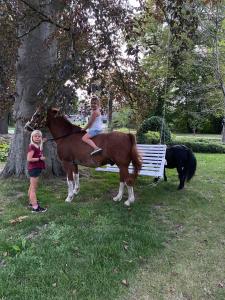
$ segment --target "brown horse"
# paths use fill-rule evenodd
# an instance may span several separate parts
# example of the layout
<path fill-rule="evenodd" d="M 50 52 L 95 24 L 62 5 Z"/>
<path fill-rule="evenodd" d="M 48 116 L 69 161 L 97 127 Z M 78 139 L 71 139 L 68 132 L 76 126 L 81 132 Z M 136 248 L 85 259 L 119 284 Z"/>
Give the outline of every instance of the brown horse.
<path fill-rule="evenodd" d="M 135 138 L 133 134 L 127 134 L 119 132 L 103 133 L 96 136 L 93 139 L 97 146 L 103 149 L 101 153 L 94 156 L 90 155 L 92 148 L 87 144 L 82 141 L 82 136 L 86 133 L 81 131 L 80 127 L 72 124 L 67 120 L 65 116 L 60 115 L 58 110 L 51 108 L 45 114 L 39 109 L 35 112 L 30 121 L 25 124 L 25 129 L 32 130 L 46 126 L 48 127 L 57 145 L 58 156 L 62 162 L 64 169 L 67 175 L 68 191 L 68 195 L 65 201 L 70 203 L 73 199 L 74 195 L 79 192 L 79 178 L 78 165 L 81 165 L 94 168 L 109 163 L 117 165 L 120 171 L 120 180 L 119 193 L 112 199 L 115 201 L 121 201 L 126 184 L 128 191 L 128 200 L 124 202 L 127 207 L 135 200 L 133 189 L 134 182 L 142 165 L 142 160 L 137 150 Z M 129 174 L 128 167 L 132 161 L 133 167 L 133 174 Z"/>

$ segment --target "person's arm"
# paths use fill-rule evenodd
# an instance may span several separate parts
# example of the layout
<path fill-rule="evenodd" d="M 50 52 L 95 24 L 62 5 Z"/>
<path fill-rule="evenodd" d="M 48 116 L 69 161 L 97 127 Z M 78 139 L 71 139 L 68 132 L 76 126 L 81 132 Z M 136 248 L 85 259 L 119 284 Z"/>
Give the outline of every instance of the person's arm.
<path fill-rule="evenodd" d="M 33 157 L 34 153 L 34 150 L 30 150 L 27 155 L 27 161 L 30 162 L 35 162 L 39 161 L 39 158 L 35 158 Z"/>
<path fill-rule="evenodd" d="M 98 113 L 97 112 L 93 112 L 87 124 L 83 129 L 84 130 L 85 130 L 91 127 L 95 120 L 98 115 Z"/>

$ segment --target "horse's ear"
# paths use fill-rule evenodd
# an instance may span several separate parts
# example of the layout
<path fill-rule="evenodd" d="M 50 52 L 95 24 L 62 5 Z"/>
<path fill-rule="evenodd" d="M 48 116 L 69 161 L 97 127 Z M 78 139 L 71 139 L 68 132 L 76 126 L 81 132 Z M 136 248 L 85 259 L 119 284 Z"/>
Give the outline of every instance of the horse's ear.
<path fill-rule="evenodd" d="M 60 116 L 60 109 L 56 107 L 52 107 L 48 109 L 48 114 L 49 112 L 52 116 L 56 117 Z"/>
<path fill-rule="evenodd" d="M 54 112 L 59 112 L 61 110 L 59 108 L 53 107 L 50 109 Z"/>

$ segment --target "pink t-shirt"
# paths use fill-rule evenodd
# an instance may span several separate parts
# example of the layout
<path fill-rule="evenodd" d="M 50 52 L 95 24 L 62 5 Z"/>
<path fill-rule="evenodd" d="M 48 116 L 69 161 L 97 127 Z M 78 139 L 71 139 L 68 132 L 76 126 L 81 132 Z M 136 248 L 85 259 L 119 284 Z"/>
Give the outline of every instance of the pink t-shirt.
<path fill-rule="evenodd" d="M 33 162 L 28 162 L 28 170 L 37 169 L 45 169 L 45 162 L 41 160 Z M 41 158 L 39 157 L 43 156 L 43 152 L 38 148 L 32 144 L 30 144 L 28 150 L 28 152 L 33 151 L 34 151 L 33 158 Z"/>

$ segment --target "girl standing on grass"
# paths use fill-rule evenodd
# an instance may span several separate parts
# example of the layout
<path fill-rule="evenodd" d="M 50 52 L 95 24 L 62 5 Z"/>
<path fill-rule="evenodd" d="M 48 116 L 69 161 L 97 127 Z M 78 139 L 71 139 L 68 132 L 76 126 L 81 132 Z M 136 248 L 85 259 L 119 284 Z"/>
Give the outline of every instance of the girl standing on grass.
<path fill-rule="evenodd" d="M 40 206 L 37 200 L 36 192 L 37 190 L 39 177 L 43 169 L 45 169 L 45 158 L 43 155 L 43 144 L 42 135 L 41 131 L 37 130 L 35 130 L 31 133 L 30 142 L 27 155 L 28 167 L 28 173 L 30 177 L 30 184 L 28 192 L 29 202 L 30 206 L 32 206 L 32 212 L 37 213 L 43 212 L 47 211 L 47 209 Z"/>
<path fill-rule="evenodd" d="M 103 127 L 102 118 L 100 110 L 100 102 L 98 98 L 97 97 L 93 97 L 91 100 L 91 107 L 92 111 L 91 116 L 89 120 L 87 125 L 81 130 L 86 131 L 84 130 L 88 129 L 88 132 L 82 137 L 82 141 L 90 145 L 93 149 L 93 150 L 90 155 L 94 155 L 99 153 L 103 150 L 97 146 L 93 141 L 92 138 L 97 135 L 101 133 L 102 133 Z"/>

